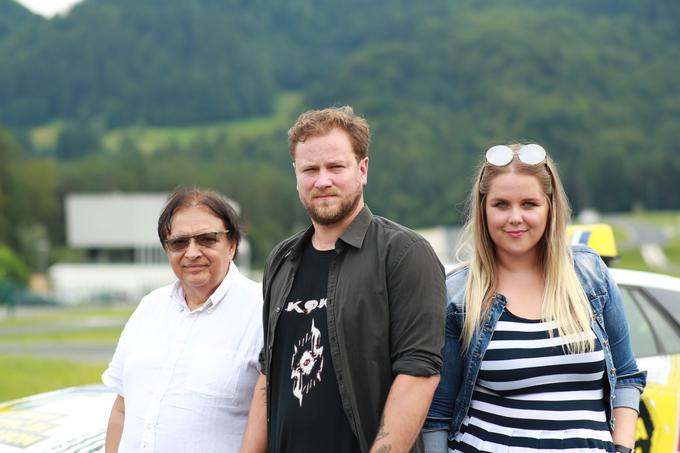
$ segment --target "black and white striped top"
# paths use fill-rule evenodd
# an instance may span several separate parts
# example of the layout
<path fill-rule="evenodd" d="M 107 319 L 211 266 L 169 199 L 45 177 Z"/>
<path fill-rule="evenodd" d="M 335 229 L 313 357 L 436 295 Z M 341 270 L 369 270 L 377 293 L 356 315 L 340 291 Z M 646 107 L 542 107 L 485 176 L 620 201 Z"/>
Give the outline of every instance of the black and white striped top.
<path fill-rule="evenodd" d="M 604 354 L 598 342 L 594 351 L 578 354 L 569 354 L 564 351 L 554 323 L 523 319 L 513 315 L 506 309 L 500 318 L 483 359 L 474 390 L 470 407 L 459 432 L 449 444 L 450 452 L 513 452 L 554 451 L 575 453 L 614 452 L 614 447 L 606 418 L 604 396 Z M 549 338 L 548 328 L 553 328 L 554 336 Z"/>

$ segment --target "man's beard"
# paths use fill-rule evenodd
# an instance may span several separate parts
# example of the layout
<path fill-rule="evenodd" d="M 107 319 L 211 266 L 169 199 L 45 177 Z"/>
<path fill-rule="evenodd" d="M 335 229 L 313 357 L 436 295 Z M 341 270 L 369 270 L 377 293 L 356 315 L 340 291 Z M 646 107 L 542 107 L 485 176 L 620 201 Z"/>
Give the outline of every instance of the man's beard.
<path fill-rule="evenodd" d="M 322 207 L 318 207 L 313 204 L 313 201 L 308 203 L 302 200 L 306 210 L 313 221 L 320 225 L 331 225 L 340 222 L 350 215 L 357 207 L 361 199 L 361 191 L 358 191 L 352 199 L 342 199 L 340 205 L 336 208 Z"/>

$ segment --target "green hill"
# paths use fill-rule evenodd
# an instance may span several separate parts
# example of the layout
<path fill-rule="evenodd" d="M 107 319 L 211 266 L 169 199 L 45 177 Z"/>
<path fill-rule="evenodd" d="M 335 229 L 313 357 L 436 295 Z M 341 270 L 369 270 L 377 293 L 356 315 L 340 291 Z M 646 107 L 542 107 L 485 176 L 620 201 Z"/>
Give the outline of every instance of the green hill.
<path fill-rule="evenodd" d="M 8 36 L 16 33 L 23 28 L 30 27 L 36 27 L 39 23 L 43 21 L 40 17 L 35 15 L 13 0 L 0 0 L 0 40 L 2 40 Z"/>
<path fill-rule="evenodd" d="M 369 120 L 374 132 L 367 200 L 373 210 L 413 227 L 460 223 L 474 165 L 488 145 L 513 141 L 542 142 L 558 163 L 574 208 L 593 207 L 606 211 L 678 208 L 677 132 L 680 126 L 680 3 L 674 0 L 620 0 L 553 2 L 542 0 L 371 0 L 292 0 L 283 3 L 270 0 L 84 0 L 67 17 L 42 20 L 7 0 L 0 1 L 0 122 L 11 128 L 19 143 L 8 182 L 0 182 L 0 207 L 9 205 L 0 239 L 29 251 L 32 241 L 24 237 L 29 226 L 42 226 L 56 248 L 64 242 L 60 196 L 71 191 L 112 190 L 169 190 L 181 183 L 203 184 L 224 191 L 241 203 L 257 260 L 261 262 L 271 245 L 306 222 L 296 199 L 286 144 L 286 129 L 301 110 L 335 104 L 350 104 Z"/>

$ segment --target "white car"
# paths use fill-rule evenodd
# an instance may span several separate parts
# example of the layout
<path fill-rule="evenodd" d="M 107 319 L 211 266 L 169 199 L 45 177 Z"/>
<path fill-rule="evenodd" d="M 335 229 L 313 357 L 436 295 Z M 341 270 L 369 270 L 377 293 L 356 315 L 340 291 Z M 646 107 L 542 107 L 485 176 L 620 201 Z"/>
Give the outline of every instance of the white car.
<path fill-rule="evenodd" d="M 101 385 L 68 388 L 36 395 L 0 404 L 0 452 L 14 452 L 39 453 L 52 452 L 57 453 L 104 452 L 105 435 L 109 416 L 116 394 Z"/>

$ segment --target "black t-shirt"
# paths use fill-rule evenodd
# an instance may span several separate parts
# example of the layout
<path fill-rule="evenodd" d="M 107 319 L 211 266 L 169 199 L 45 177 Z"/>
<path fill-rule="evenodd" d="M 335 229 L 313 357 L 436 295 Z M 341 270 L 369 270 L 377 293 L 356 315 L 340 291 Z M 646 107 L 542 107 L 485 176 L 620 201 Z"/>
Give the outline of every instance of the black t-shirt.
<path fill-rule="evenodd" d="M 327 284 L 329 267 L 336 254 L 335 250 L 325 251 L 316 251 L 310 242 L 306 246 L 291 289 L 277 324 L 270 370 L 271 400 L 268 440 L 268 451 L 272 453 L 293 453 L 316 452 L 349 453 L 359 451 L 358 442 L 350 427 L 343 409 L 331 356 L 327 325 Z"/>

